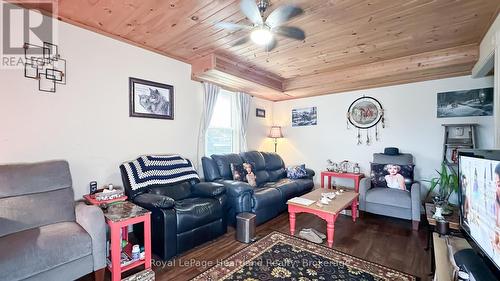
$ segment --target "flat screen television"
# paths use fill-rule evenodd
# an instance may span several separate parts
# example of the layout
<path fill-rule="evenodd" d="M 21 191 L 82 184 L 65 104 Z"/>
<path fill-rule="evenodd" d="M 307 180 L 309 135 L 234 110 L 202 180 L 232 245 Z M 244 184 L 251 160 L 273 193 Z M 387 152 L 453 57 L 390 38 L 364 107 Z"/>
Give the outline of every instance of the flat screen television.
<path fill-rule="evenodd" d="M 500 274 L 500 150 L 461 150 L 458 154 L 459 188 L 458 196 L 460 208 L 460 226 L 462 232 L 473 248 L 483 259 L 487 266 L 496 274 Z"/>

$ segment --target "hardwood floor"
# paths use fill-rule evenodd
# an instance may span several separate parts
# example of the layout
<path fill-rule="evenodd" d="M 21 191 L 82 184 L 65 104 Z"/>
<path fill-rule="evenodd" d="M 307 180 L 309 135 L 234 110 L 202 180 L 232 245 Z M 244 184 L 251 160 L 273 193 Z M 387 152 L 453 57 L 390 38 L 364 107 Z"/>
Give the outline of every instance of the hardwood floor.
<path fill-rule="evenodd" d="M 430 266 L 430 251 L 425 251 L 427 233 L 425 226 L 421 226 L 419 231 L 412 231 L 412 222 L 364 213 L 354 224 L 349 216 L 340 216 L 337 220 L 335 226 L 335 232 L 334 249 L 401 271 L 417 276 L 422 280 L 429 280 Z M 191 279 L 218 262 L 242 249 L 248 245 L 236 241 L 234 237 L 235 233 L 233 228 L 229 228 L 228 233 L 216 240 L 193 249 L 174 259 L 166 262 L 157 260 L 153 262 L 153 268 L 156 274 L 156 280 L 172 280 L 179 281 Z M 284 213 L 276 218 L 258 227 L 257 232 L 258 237 L 262 237 L 273 231 L 289 234 L 288 213 Z M 326 222 L 310 214 L 297 214 L 296 230 L 312 227 L 326 234 Z M 81 280 L 92 280 L 92 276 L 87 276 Z M 106 280 L 110 279 L 109 272 L 106 272 Z"/>

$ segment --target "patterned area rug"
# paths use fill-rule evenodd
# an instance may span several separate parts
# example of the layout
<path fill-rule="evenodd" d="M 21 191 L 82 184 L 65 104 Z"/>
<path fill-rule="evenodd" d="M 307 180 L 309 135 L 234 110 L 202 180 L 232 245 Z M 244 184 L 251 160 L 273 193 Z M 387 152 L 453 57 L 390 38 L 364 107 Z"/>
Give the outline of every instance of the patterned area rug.
<path fill-rule="evenodd" d="M 206 280 L 230 280 L 253 281 L 278 280 L 294 280 L 298 281 L 321 280 L 361 280 L 365 281 L 372 280 L 417 280 L 416 277 L 367 261 L 345 254 L 341 252 L 294 237 L 277 232 L 273 232 L 265 237 L 237 253 L 222 261 L 193 279 L 197 281 Z"/>

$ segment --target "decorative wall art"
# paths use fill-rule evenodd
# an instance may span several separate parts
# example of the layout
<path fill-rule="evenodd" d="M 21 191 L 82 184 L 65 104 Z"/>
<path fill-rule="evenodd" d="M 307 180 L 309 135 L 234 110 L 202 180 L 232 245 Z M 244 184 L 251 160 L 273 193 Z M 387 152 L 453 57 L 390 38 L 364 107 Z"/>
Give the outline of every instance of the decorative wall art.
<path fill-rule="evenodd" d="M 317 107 L 307 107 L 309 108 L 292 109 L 292 127 L 296 127 L 307 126 L 317 125 Z"/>
<path fill-rule="evenodd" d="M 359 145 L 363 144 L 362 137 L 362 130 L 366 131 L 366 139 L 365 144 L 370 145 L 372 141 L 370 138 L 370 134 L 369 130 L 374 127 L 375 133 L 375 140 L 378 141 L 379 139 L 379 131 L 378 124 L 380 123 L 383 129 L 385 125 L 384 111 L 380 102 L 376 99 L 372 97 L 363 96 L 355 100 L 349 107 L 347 113 L 347 129 L 350 129 L 351 125 L 358 129 L 357 132 L 357 144 Z"/>
<path fill-rule="evenodd" d="M 167 119 L 174 120 L 174 90 L 173 86 L 140 79 L 130 77 L 129 80 L 130 102 L 130 117 L 138 117 L 162 119 Z"/>
<path fill-rule="evenodd" d="M 52 93 L 56 92 L 56 85 L 59 84 L 65 85 L 67 76 L 66 65 L 66 60 L 62 59 L 58 51 L 58 46 L 47 42 L 43 42 L 43 46 L 40 46 L 28 43 L 24 43 L 23 47 L 24 49 L 24 77 L 38 80 L 38 87 L 39 91 L 48 92 Z"/>
<path fill-rule="evenodd" d="M 256 117 L 265 118 L 266 116 L 266 112 L 265 110 L 260 108 L 256 108 Z"/>
<path fill-rule="evenodd" d="M 481 89 L 466 90 L 460 91 L 443 92 L 437 94 L 437 118 L 456 117 L 479 116 L 493 116 L 493 88 L 483 88 Z"/>

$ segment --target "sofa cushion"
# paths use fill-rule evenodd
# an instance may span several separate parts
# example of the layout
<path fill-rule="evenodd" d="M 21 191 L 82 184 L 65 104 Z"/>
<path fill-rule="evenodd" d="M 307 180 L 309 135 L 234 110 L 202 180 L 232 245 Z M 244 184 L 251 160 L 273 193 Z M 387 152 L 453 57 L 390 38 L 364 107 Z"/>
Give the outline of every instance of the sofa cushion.
<path fill-rule="evenodd" d="M 242 164 L 243 162 L 242 158 L 237 154 L 226 154 L 224 155 L 213 155 L 211 156 L 212 158 L 215 162 L 218 168 L 220 175 L 225 179 L 232 179 L 232 175 L 230 167 L 231 163 L 236 164 Z"/>
<path fill-rule="evenodd" d="M 259 171 L 255 171 L 256 181 L 257 186 L 261 186 L 266 183 L 269 182 L 269 173 L 265 170 L 261 170 Z"/>
<path fill-rule="evenodd" d="M 0 238 L 0 269 L 2 280 L 15 280 L 24 279 L 37 274 L 61 265 L 81 258 L 91 254 L 91 237 L 81 226 L 74 222 L 61 222 L 14 233 Z"/>
<path fill-rule="evenodd" d="M 58 190 L 72 187 L 72 181 L 68 163 L 65 161 L 48 161 L 46 162 L 23 164 L 0 165 L 0 183 L 2 183 L 0 190 L 0 198 L 11 197 Z"/>
<path fill-rule="evenodd" d="M 310 191 L 314 188 L 314 181 L 310 178 L 305 178 L 301 179 L 298 179 L 292 180 L 297 183 L 300 195 L 304 194 Z"/>
<path fill-rule="evenodd" d="M 0 237 L 6 235 L 25 230 L 38 227 L 49 224 L 75 220 L 74 205 L 74 197 L 71 177 L 67 161 L 49 161 L 40 163 L 20 164 L 0 165 Z M 37 213 L 37 217 L 32 215 Z"/>
<path fill-rule="evenodd" d="M 204 176 L 205 180 L 211 182 L 220 179 L 222 179 L 215 161 L 211 158 L 207 157 L 202 157 L 202 164 Z"/>
<path fill-rule="evenodd" d="M 279 168 L 281 169 L 273 170 L 267 170 L 269 177 L 269 181 L 274 182 L 275 182 L 286 177 L 286 170 L 283 168 Z"/>
<path fill-rule="evenodd" d="M 395 189 L 375 187 L 370 189 L 366 193 L 366 202 L 374 203 L 383 205 L 387 205 L 404 208 L 411 208 L 411 197 L 410 193 L 403 190 L 399 190 Z"/>
<path fill-rule="evenodd" d="M 295 197 L 300 193 L 300 189 L 298 183 L 293 180 L 286 178 L 282 179 L 277 182 L 271 183 L 265 186 L 275 188 L 281 192 L 282 196 L 282 201 L 286 201 L 291 198 Z"/>
<path fill-rule="evenodd" d="M 255 190 L 254 188 L 253 205 L 253 210 L 259 209 L 271 206 L 275 206 L 277 207 L 281 204 L 282 200 L 281 192 L 274 188 L 256 188 Z"/>
<path fill-rule="evenodd" d="M 244 152 L 240 154 L 243 159 L 243 161 L 249 163 L 253 163 L 255 171 L 258 171 L 265 170 L 266 166 L 265 161 L 263 156 L 260 152 L 256 151 L 250 151 L 248 152 Z"/>
<path fill-rule="evenodd" d="M 55 223 L 75 221 L 74 196 L 72 187 L 38 193 L 32 193 L 25 195 L 0 198 L 0 237 L 10 234 L 25 230 Z M 0 189 L 3 187 L 0 183 Z"/>
<path fill-rule="evenodd" d="M 177 219 L 177 234 L 182 233 L 196 228 L 207 224 L 221 218 L 224 214 L 221 206 L 218 200 L 210 198 L 206 198 L 192 197 L 194 198 L 189 198 L 178 201 L 175 202 L 175 207 Z"/>
<path fill-rule="evenodd" d="M 284 168 L 284 163 L 282 159 L 277 153 L 269 152 L 263 152 L 261 153 L 264 158 L 265 162 L 265 169 L 269 171 L 276 170 L 283 168 Z"/>

